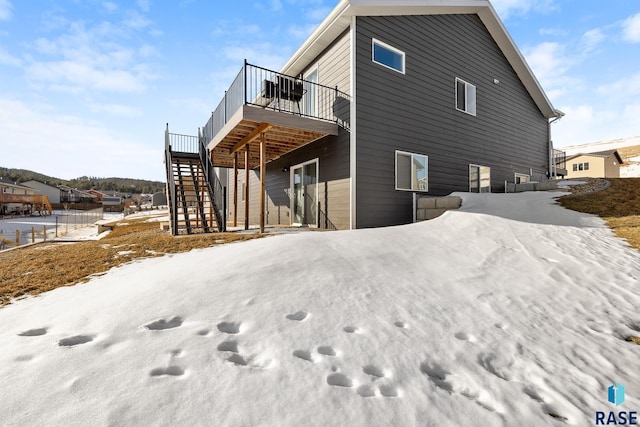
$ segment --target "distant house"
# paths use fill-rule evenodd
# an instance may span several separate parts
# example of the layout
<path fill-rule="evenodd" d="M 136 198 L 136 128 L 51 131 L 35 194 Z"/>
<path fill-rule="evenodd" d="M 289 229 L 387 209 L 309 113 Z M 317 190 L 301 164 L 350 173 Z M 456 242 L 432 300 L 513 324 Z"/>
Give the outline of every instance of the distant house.
<path fill-rule="evenodd" d="M 189 233 L 189 194 L 197 197 L 197 213 L 204 219 L 211 218 L 200 189 L 213 189 L 212 198 L 216 199 L 216 187 L 226 188 L 228 212 L 217 216 L 247 224 L 298 225 L 325 228 L 350 229 L 411 223 L 415 195 L 441 196 L 456 191 L 485 192 L 504 191 L 505 183 L 540 181 L 554 175 L 554 155 L 550 134 L 550 122 L 562 116 L 553 106 L 488 0 L 342 0 L 277 73 L 246 62 L 196 139 L 168 133 L 165 139 L 169 205 L 174 229 L 184 222 Z M 186 174 L 206 177 L 206 184 L 188 178 Z M 223 209 L 223 204 L 215 201 L 216 210 Z"/>
<path fill-rule="evenodd" d="M 12 214 L 17 213 L 21 214 L 30 212 L 32 201 L 28 196 L 33 196 L 37 193 L 36 190 L 18 183 L 0 178 L 0 215 Z"/>
<path fill-rule="evenodd" d="M 96 196 L 96 199 L 98 203 L 102 202 L 104 197 L 107 196 L 107 195 L 97 190 L 91 189 L 89 190 L 87 190 L 87 192 Z"/>
<path fill-rule="evenodd" d="M 29 180 L 21 184 L 36 190 L 39 193 L 47 196 L 51 204 L 59 204 L 61 199 L 60 189 L 56 186 L 54 186 L 34 180 Z"/>
<path fill-rule="evenodd" d="M 97 203 L 97 196 L 88 192 L 69 187 L 65 185 L 59 185 L 58 187 L 60 191 L 60 203 Z"/>
<path fill-rule="evenodd" d="M 620 165 L 624 163 L 617 150 L 608 150 L 592 153 L 583 153 L 577 154 L 567 157 L 566 161 L 567 173 L 566 178 L 580 178 L 584 177 L 601 178 L 620 178 Z"/>

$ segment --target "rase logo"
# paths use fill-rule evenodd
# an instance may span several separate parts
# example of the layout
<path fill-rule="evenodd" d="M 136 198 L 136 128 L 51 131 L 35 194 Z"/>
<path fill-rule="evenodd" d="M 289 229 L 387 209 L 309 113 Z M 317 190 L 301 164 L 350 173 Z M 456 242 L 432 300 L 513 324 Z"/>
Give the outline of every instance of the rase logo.
<path fill-rule="evenodd" d="M 638 425 L 637 420 L 637 411 L 622 411 L 618 412 L 612 411 L 607 412 L 597 411 L 596 414 L 596 425 Z M 625 399 L 625 389 L 622 384 L 617 382 L 609 386 L 607 390 L 608 401 L 617 407 L 623 403 Z"/>

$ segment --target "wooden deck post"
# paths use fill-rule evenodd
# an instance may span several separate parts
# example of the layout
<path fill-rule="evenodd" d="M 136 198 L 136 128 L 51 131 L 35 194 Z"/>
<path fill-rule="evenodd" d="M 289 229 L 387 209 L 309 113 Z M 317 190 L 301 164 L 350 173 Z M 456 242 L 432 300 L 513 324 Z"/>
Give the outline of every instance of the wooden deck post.
<path fill-rule="evenodd" d="M 245 147 L 245 204 L 244 208 L 245 214 L 245 220 L 244 218 L 245 225 L 244 229 L 247 230 L 249 229 L 249 158 L 250 144 L 246 144 Z"/>
<path fill-rule="evenodd" d="M 261 134 L 260 149 L 260 201 L 259 205 L 260 213 L 260 233 L 264 233 L 265 221 L 265 181 L 266 168 L 265 164 L 266 158 L 266 145 L 265 140 L 264 133 Z"/>
<path fill-rule="evenodd" d="M 237 221 L 238 199 L 238 154 L 236 151 L 234 154 L 234 162 L 233 173 L 234 177 L 233 188 L 234 197 L 233 204 L 233 227 L 237 227 Z"/>

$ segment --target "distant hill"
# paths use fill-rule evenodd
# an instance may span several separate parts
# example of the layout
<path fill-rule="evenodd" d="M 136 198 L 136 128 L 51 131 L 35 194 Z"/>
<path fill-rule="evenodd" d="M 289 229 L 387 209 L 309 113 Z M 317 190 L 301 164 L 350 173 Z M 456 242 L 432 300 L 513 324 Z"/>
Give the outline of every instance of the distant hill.
<path fill-rule="evenodd" d="M 19 183 L 31 180 L 39 181 L 53 186 L 62 184 L 82 190 L 94 189 L 102 191 L 116 191 L 124 193 L 139 194 L 150 194 L 163 191 L 165 187 L 165 183 L 158 181 L 152 181 L 136 179 L 111 177 L 110 178 L 90 177 L 85 176 L 69 180 L 65 180 L 49 176 L 28 170 L 20 169 L 16 169 L 0 167 L 0 177 L 9 180 Z"/>

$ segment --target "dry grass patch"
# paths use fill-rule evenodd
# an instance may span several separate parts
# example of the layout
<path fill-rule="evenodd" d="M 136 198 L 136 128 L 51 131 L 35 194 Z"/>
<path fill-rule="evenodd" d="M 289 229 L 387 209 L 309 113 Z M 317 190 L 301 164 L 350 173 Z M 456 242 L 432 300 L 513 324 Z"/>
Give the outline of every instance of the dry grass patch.
<path fill-rule="evenodd" d="M 562 197 L 559 201 L 564 207 L 581 212 L 594 214 L 603 218 L 618 237 L 625 239 L 632 246 L 640 250 L 640 178 L 619 178 L 615 179 L 608 179 L 611 183 L 610 187 L 603 191 L 582 195 L 573 195 Z"/>
<path fill-rule="evenodd" d="M 114 230 L 106 237 L 99 241 L 90 241 L 70 244 L 62 243 L 43 244 L 0 253 L 0 305 L 6 305 L 13 299 L 26 295 L 36 295 L 63 286 L 69 286 L 88 281 L 91 276 L 102 274 L 112 268 L 139 258 L 154 257 L 169 253 L 187 252 L 193 249 L 204 248 L 221 244 L 254 239 L 262 236 L 257 234 L 221 233 L 174 237 L 160 230 L 159 222 L 148 222 L 144 219 L 112 224 Z"/>

